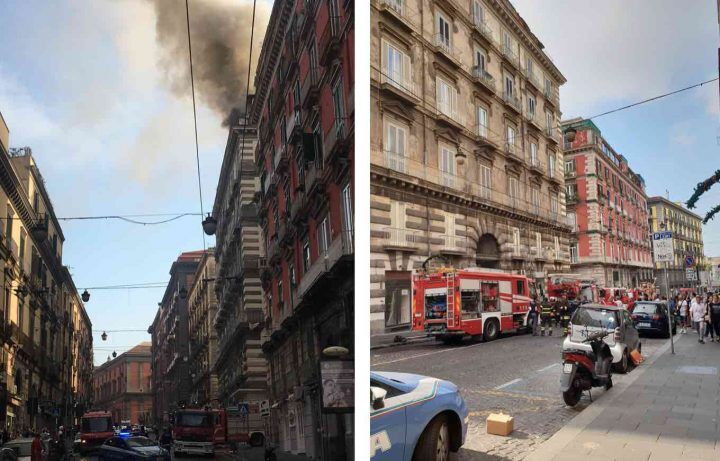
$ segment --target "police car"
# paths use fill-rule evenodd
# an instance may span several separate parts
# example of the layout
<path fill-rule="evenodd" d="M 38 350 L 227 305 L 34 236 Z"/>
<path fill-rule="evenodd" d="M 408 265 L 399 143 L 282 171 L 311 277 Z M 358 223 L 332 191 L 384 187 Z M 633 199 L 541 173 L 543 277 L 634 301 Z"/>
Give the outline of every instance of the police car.
<path fill-rule="evenodd" d="M 376 461 L 447 461 L 451 452 L 457 452 L 465 441 L 468 419 L 468 408 L 456 385 L 450 382 L 430 377 L 412 374 L 385 372 L 371 372 L 371 441 L 371 460 Z"/>

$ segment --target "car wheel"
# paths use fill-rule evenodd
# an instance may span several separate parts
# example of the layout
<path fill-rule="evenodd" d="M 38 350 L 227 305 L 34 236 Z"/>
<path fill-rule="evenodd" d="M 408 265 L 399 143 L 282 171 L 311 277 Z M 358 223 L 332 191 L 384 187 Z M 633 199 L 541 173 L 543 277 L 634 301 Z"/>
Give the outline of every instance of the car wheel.
<path fill-rule="evenodd" d="M 430 422 L 421 435 L 413 456 L 413 461 L 448 461 L 450 453 L 450 431 L 447 419 L 443 416 L 438 416 Z"/>
<path fill-rule="evenodd" d="M 628 362 L 629 362 L 627 349 L 626 348 L 623 352 L 620 362 L 616 364 L 614 364 L 614 366 L 617 372 L 623 374 L 627 373 L 629 367 Z"/>
<path fill-rule="evenodd" d="M 580 399 L 582 394 L 582 390 L 575 386 L 571 386 L 567 391 L 563 392 L 563 399 L 566 405 L 573 407 L 578 403 Z"/>
<path fill-rule="evenodd" d="M 483 336 L 484 340 L 489 342 L 494 340 L 498 338 L 499 332 L 499 327 L 498 323 L 496 319 L 489 319 L 485 324 L 483 331 Z"/>

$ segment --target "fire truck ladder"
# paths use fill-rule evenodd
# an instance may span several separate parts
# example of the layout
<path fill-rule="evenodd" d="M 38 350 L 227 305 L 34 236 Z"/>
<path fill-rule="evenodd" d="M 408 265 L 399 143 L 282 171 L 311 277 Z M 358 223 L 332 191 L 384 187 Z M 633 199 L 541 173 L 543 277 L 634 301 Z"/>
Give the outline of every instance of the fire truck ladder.
<path fill-rule="evenodd" d="M 455 326 L 455 276 L 454 272 L 448 272 L 446 276 L 447 296 L 446 311 L 447 326 L 450 328 Z"/>

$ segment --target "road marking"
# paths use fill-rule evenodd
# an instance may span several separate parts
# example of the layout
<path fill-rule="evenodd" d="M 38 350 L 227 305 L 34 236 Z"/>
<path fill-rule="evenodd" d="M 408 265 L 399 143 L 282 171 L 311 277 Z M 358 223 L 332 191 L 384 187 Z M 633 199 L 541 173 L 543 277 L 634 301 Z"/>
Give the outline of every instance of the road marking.
<path fill-rule="evenodd" d="M 517 383 L 522 381 L 522 379 L 521 378 L 517 378 L 515 379 L 510 381 L 494 388 L 495 390 L 499 390 L 513 385 Z"/>
<path fill-rule="evenodd" d="M 558 363 L 554 363 L 550 365 L 536 371 L 536 373 L 541 373 L 557 366 L 561 364 Z"/>
<path fill-rule="evenodd" d="M 479 343 L 466 346 L 458 347 L 453 347 L 446 349 L 426 353 L 417 355 L 404 357 L 397 359 L 371 364 L 372 367 L 384 365 L 417 358 L 433 355 L 446 352 L 455 351 L 462 349 L 478 346 L 485 343 Z"/>

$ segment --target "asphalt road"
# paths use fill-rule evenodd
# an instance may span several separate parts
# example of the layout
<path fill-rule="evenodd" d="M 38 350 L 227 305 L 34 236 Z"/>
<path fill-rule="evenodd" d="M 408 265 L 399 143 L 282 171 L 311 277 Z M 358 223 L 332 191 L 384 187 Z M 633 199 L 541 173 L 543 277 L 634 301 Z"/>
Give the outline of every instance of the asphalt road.
<path fill-rule="evenodd" d="M 535 445 L 543 442 L 592 402 L 587 396 L 574 408 L 565 407 L 559 388 L 562 337 L 520 335 L 504 337 L 489 343 L 468 343 L 456 346 L 447 346 L 440 343 L 429 343 L 374 350 L 371 356 L 371 369 L 379 371 L 390 371 L 414 373 L 446 379 L 458 385 L 470 409 L 470 420 L 467 441 L 458 458 L 462 460 L 521 460 L 533 450 Z M 485 419 L 492 412 L 502 412 L 514 416 L 515 431 L 509 438 L 486 434 Z M 667 340 L 643 338 L 643 354 L 649 355 Z M 605 390 L 593 389 L 593 395 L 598 395 Z"/>

